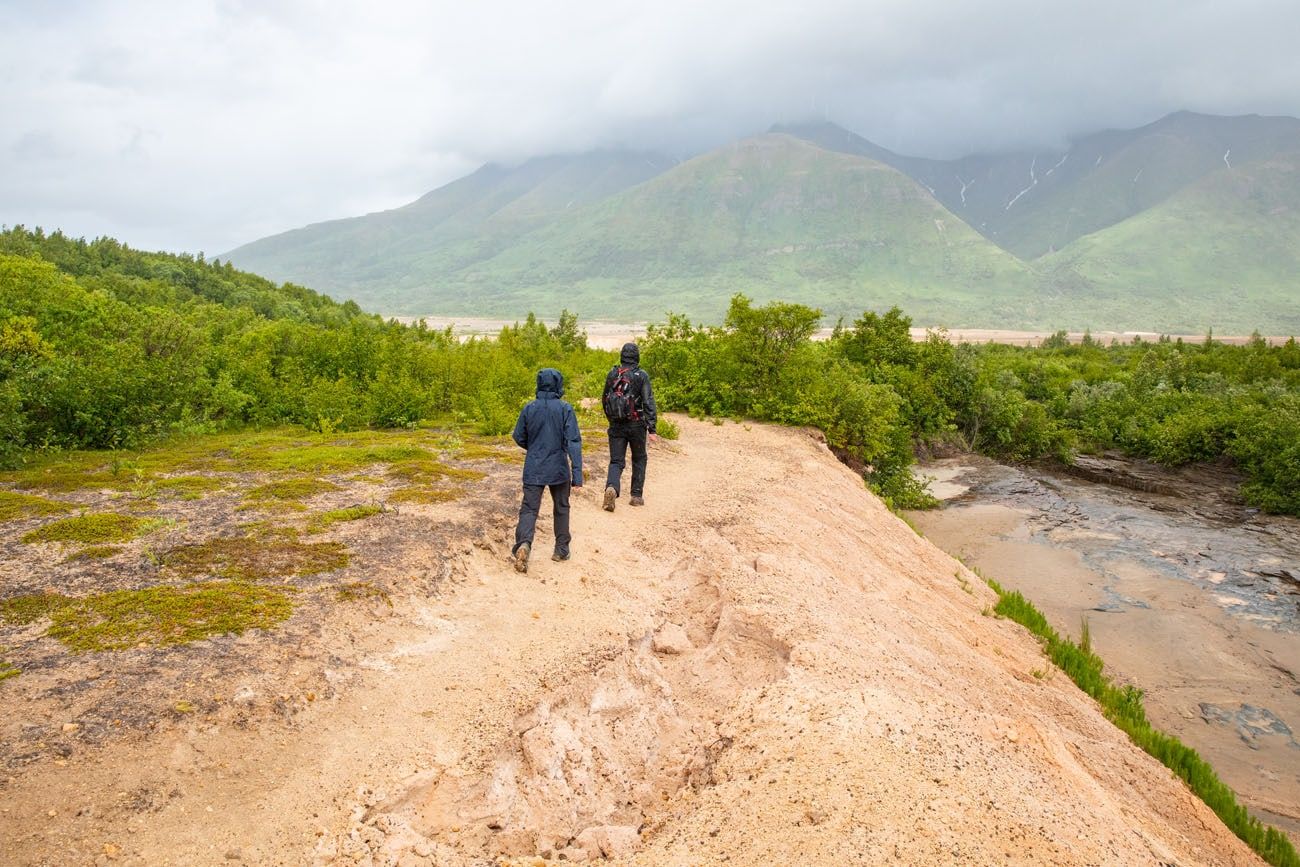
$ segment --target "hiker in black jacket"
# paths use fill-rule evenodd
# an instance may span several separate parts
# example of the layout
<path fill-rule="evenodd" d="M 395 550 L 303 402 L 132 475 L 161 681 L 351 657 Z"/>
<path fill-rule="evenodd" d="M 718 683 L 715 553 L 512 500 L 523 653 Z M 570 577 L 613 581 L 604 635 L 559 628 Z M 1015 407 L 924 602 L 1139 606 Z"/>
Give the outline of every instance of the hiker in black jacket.
<path fill-rule="evenodd" d="M 630 505 L 636 506 L 644 505 L 643 491 L 647 462 L 647 439 L 651 442 L 657 441 L 656 427 L 657 413 L 649 376 L 639 365 L 639 347 L 634 343 L 627 343 L 622 348 L 619 365 L 615 366 L 607 376 L 601 402 L 609 422 L 610 461 L 602 508 L 612 512 L 620 492 L 621 475 L 625 465 L 626 453 L 630 446 L 632 456 L 631 495 Z"/>
<path fill-rule="evenodd" d="M 513 551 L 515 570 L 526 573 L 543 492 L 549 486 L 553 505 L 555 545 L 552 559 L 558 561 L 569 560 L 571 538 L 569 525 L 570 489 L 583 486 L 581 436 L 573 407 L 563 399 L 563 378 L 559 371 L 546 367 L 538 372 L 536 398 L 523 407 L 512 436 L 515 442 L 527 451 L 522 475 L 523 494 Z"/>

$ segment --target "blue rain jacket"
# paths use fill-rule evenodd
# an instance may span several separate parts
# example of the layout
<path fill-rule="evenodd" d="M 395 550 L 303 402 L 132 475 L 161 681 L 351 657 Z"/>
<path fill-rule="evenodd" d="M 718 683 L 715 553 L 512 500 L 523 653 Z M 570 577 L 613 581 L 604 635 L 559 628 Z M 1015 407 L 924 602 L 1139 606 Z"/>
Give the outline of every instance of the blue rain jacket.
<path fill-rule="evenodd" d="M 569 482 L 574 485 L 583 484 L 582 465 L 581 436 L 573 407 L 561 398 L 563 394 L 563 378 L 560 372 L 550 367 L 538 371 L 536 398 L 523 407 L 512 435 L 515 442 L 527 451 L 523 471 L 523 485 L 549 485 Z"/>

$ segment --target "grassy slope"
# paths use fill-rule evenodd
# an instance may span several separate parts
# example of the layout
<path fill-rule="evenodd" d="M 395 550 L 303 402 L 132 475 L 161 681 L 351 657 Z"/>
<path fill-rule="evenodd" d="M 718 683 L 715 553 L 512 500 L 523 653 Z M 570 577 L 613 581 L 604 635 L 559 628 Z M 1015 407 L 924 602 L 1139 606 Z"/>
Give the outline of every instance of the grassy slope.
<path fill-rule="evenodd" d="M 1120 223 L 1156 206 L 1225 167 L 1224 154 L 1230 152 L 1230 162 L 1236 166 L 1300 149 L 1300 120 L 1257 116 L 1213 117 L 1182 112 L 1132 132 L 1103 133 L 1080 140 L 1070 151 L 1069 159 L 1049 178 L 1042 177 L 1044 165 L 1038 164 L 1039 185 L 1009 209 L 997 223 L 997 240 L 1007 249 L 1025 258 L 1037 257 L 1062 248 L 1078 238 Z"/>
<path fill-rule="evenodd" d="M 970 156 L 955 160 L 931 160 L 895 154 L 829 123 L 792 127 L 790 132 L 829 149 L 870 156 L 895 167 L 922 182 L 949 209 L 1004 248 L 1029 260 L 1063 247 L 1078 238 L 1120 222 L 1158 204 L 1206 176 L 1224 167 L 1223 156 L 1229 149 L 1235 166 L 1300 148 L 1300 120 L 1283 117 L 1219 117 L 1180 112 L 1134 130 L 1107 130 L 1075 140 L 1067 151 Z M 1013 205 L 1007 206 L 1022 191 L 1027 190 Z M 961 181 L 967 182 L 963 200 Z"/>
<path fill-rule="evenodd" d="M 1092 319 L 1083 321 L 1098 327 L 1127 318 L 1135 297 L 1166 299 L 1164 304 L 1148 304 L 1145 314 L 1152 328 L 1198 333 L 1207 330 L 1280 334 L 1300 333 L 1300 173 L 1299 152 L 1215 172 L 1155 208 L 1079 240 L 1036 263 L 1045 274 L 1045 294 L 1054 295 L 1062 307 L 1083 316 L 1092 310 Z"/>
<path fill-rule="evenodd" d="M 672 162 L 663 156 L 617 151 L 601 151 L 570 157 L 539 157 L 511 170 L 492 164 L 434 191 L 401 208 L 359 217 L 320 223 L 255 241 L 224 255 L 240 267 L 280 279 L 291 277 L 324 291 L 352 297 L 372 308 L 394 309 L 396 301 L 428 274 L 452 270 L 489 256 L 556 213 L 599 200 L 668 169 Z"/>
<path fill-rule="evenodd" d="M 654 317 L 669 309 L 717 319 L 732 292 L 811 303 L 838 314 L 899 303 L 923 320 L 962 324 L 984 309 L 1015 317 L 1032 278 L 1025 267 L 963 224 L 907 176 L 867 158 L 829 152 L 787 135 L 766 135 L 710 152 L 654 179 L 540 228 L 488 260 L 431 282 L 428 294 L 406 302 L 409 309 L 512 314 L 522 307 L 554 307 L 556 298 L 590 316 Z"/>

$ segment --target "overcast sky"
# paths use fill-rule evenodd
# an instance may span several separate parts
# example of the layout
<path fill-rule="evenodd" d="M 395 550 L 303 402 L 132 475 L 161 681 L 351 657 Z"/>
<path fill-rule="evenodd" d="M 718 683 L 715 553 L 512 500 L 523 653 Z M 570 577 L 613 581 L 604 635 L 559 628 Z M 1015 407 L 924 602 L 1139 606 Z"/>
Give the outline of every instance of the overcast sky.
<path fill-rule="evenodd" d="M 0 222 L 115 236 L 135 247 L 218 253 L 265 235 L 311 222 L 394 207 L 491 161 L 617 144 L 685 154 L 781 123 L 826 117 L 896 151 L 944 158 L 972 151 L 1053 145 L 1098 128 L 1137 126 L 1180 108 L 1216 113 L 1300 114 L 1300 4 L 1295 0 L 1065 0 L 873 0 L 585 2 L 300 2 L 296 0 L 118 0 L 99 2 L 0 0 Z"/>

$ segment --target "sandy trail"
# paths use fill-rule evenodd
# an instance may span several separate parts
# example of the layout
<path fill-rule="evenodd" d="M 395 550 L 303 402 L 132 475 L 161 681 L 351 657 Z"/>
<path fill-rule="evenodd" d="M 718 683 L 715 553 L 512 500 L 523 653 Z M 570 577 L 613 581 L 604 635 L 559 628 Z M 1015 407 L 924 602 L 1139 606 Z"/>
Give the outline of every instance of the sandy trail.
<path fill-rule="evenodd" d="M 1129 743 L 1063 675 L 1051 673 L 1036 643 L 1017 625 L 982 614 L 995 598 L 977 579 L 894 517 L 810 434 L 758 425 L 710 425 L 681 418 L 682 440 L 652 450 L 645 509 L 599 510 L 600 460 L 591 460 L 592 487 L 574 497 L 574 559 L 561 565 L 539 556 L 528 576 L 514 573 L 506 559 L 512 515 L 454 549 L 432 553 L 452 560 L 451 578 L 437 597 L 396 600 L 394 613 L 347 638 L 365 659 L 332 698 L 312 703 L 291 726 L 241 731 L 198 723 L 143 742 L 109 746 L 64 768 L 39 768 L 12 783 L 0 827 L 7 863 L 84 863 L 87 851 L 121 864 L 465 864 L 609 859 L 642 865 L 880 863 L 1249 864 L 1260 863 L 1168 771 Z M 135 813 L 113 808 L 122 793 L 143 789 L 184 792 Z M 304 648 L 304 665 L 329 664 L 331 648 Z M 548 552 L 549 522 L 542 520 L 537 549 Z"/>

